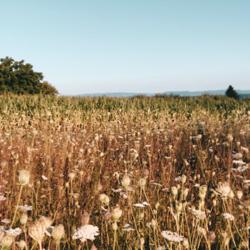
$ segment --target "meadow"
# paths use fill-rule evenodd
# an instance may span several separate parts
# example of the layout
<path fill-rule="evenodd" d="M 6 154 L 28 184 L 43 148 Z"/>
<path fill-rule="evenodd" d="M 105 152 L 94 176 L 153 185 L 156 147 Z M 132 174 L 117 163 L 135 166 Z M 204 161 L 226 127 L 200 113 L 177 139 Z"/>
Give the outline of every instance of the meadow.
<path fill-rule="evenodd" d="M 146 250 L 183 249 L 249 249 L 250 213 L 250 100 L 237 101 L 224 97 L 211 97 L 207 96 L 191 98 L 169 97 L 97 98 L 25 96 L 7 96 L 0 96 L 0 249 L 49 249 L 53 250 L 74 249 Z"/>

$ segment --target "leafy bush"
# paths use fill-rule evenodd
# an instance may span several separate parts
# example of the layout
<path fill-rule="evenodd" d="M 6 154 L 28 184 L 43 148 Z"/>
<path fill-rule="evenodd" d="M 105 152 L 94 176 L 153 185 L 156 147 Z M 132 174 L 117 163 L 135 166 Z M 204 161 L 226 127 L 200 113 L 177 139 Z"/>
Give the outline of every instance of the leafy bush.
<path fill-rule="evenodd" d="M 228 89 L 227 89 L 225 94 L 227 95 L 225 96 L 238 100 L 239 98 L 239 96 L 236 90 L 230 85 L 229 85 Z"/>
<path fill-rule="evenodd" d="M 58 93 L 56 89 L 47 82 L 44 82 L 42 73 L 33 71 L 33 65 L 26 63 L 22 60 L 20 61 L 16 61 L 9 57 L 0 59 L 0 94 L 6 93 L 25 94 L 37 94 L 54 95 Z"/>

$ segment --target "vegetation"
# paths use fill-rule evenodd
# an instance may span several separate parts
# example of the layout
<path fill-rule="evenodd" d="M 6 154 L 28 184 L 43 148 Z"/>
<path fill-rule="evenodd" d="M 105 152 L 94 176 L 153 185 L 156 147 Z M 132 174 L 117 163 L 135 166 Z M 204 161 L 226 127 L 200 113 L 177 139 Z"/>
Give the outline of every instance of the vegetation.
<path fill-rule="evenodd" d="M 239 96 L 236 90 L 230 85 L 229 86 L 225 93 L 227 97 L 233 98 L 234 99 L 239 100 Z"/>
<path fill-rule="evenodd" d="M 250 174 L 249 170 L 250 158 L 250 100 L 240 101 L 224 97 L 211 97 L 183 98 L 175 97 L 106 98 L 79 98 L 28 96 L 19 96 L 3 95 L 0 99 L 0 248 L 5 249 L 138 249 L 249 249 L 250 203 L 249 189 L 250 185 Z"/>
<path fill-rule="evenodd" d="M 0 94 L 6 93 L 23 94 L 37 94 L 50 95 L 54 95 L 58 93 L 56 89 L 47 82 L 44 82 L 42 73 L 36 72 L 33 69 L 33 65 L 26 63 L 22 60 L 23 61 L 16 61 L 11 58 L 7 57 L 0 60 Z"/>

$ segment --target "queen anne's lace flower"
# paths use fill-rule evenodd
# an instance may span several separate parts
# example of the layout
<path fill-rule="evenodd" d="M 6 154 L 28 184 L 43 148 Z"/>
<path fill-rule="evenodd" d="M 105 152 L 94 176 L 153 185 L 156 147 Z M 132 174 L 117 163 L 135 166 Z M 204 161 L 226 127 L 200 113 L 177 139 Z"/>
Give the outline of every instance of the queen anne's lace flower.
<path fill-rule="evenodd" d="M 91 240 L 91 241 L 95 240 L 95 237 L 99 235 L 99 228 L 97 226 L 89 225 L 91 224 L 87 224 L 82 226 L 76 230 L 72 237 L 73 239 L 74 240 L 79 239 L 83 242 L 85 242 L 87 240 Z"/>
<path fill-rule="evenodd" d="M 166 230 L 164 231 L 162 231 L 161 234 L 163 237 L 164 238 L 168 240 L 168 241 L 175 242 L 179 243 L 184 241 L 185 240 L 187 239 L 183 236 L 178 234 L 178 233 Z"/>
<path fill-rule="evenodd" d="M 223 213 L 222 215 L 224 219 L 231 221 L 234 221 L 235 218 L 232 214 L 228 213 Z"/>
<path fill-rule="evenodd" d="M 232 191 L 230 186 L 229 183 L 225 182 L 224 183 L 220 183 L 217 189 L 216 190 L 219 195 L 223 198 L 225 198 L 229 197 Z"/>
<path fill-rule="evenodd" d="M 19 205 L 18 208 L 20 210 L 23 212 L 33 211 L 32 210 L 32 206 L 26 205 Z"/>
<path fill-rule="evenodd" d="M 8 235 L 15 237 L 19 236 L 22 232 L 22 229 L 18 227 L 16 228 L 10 228 L 3 231 Z"/>
<path fill-rule="evenodd" d="M 140 208 L 144 208 L 150 205 L 145 201 L 141 203 L 136 203 L 132 205 L 135 207 Z"/>
<path fill-rule="evenodd" d="M 197 219 L 202 220 L 206 219 L 206 213 L 204 211 L 195 209 L 196 208 L 194 208 L 190 209 L 191 212 Z"/>

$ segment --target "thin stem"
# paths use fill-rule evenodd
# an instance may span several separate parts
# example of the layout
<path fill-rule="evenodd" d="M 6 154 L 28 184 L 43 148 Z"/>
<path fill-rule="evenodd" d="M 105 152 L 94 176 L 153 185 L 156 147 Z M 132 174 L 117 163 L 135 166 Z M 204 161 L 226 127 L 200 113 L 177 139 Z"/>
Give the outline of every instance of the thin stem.
<path fill-rule="evenodd" d="M 15 210 L 11 225 L 10 227 L 12 227 L 14 223 L 16 218 L 17 212 L 21 197 L 23 188 L 23 186 L 21 185 L 18 197 L 17 204 L 15 208 Z"/>

